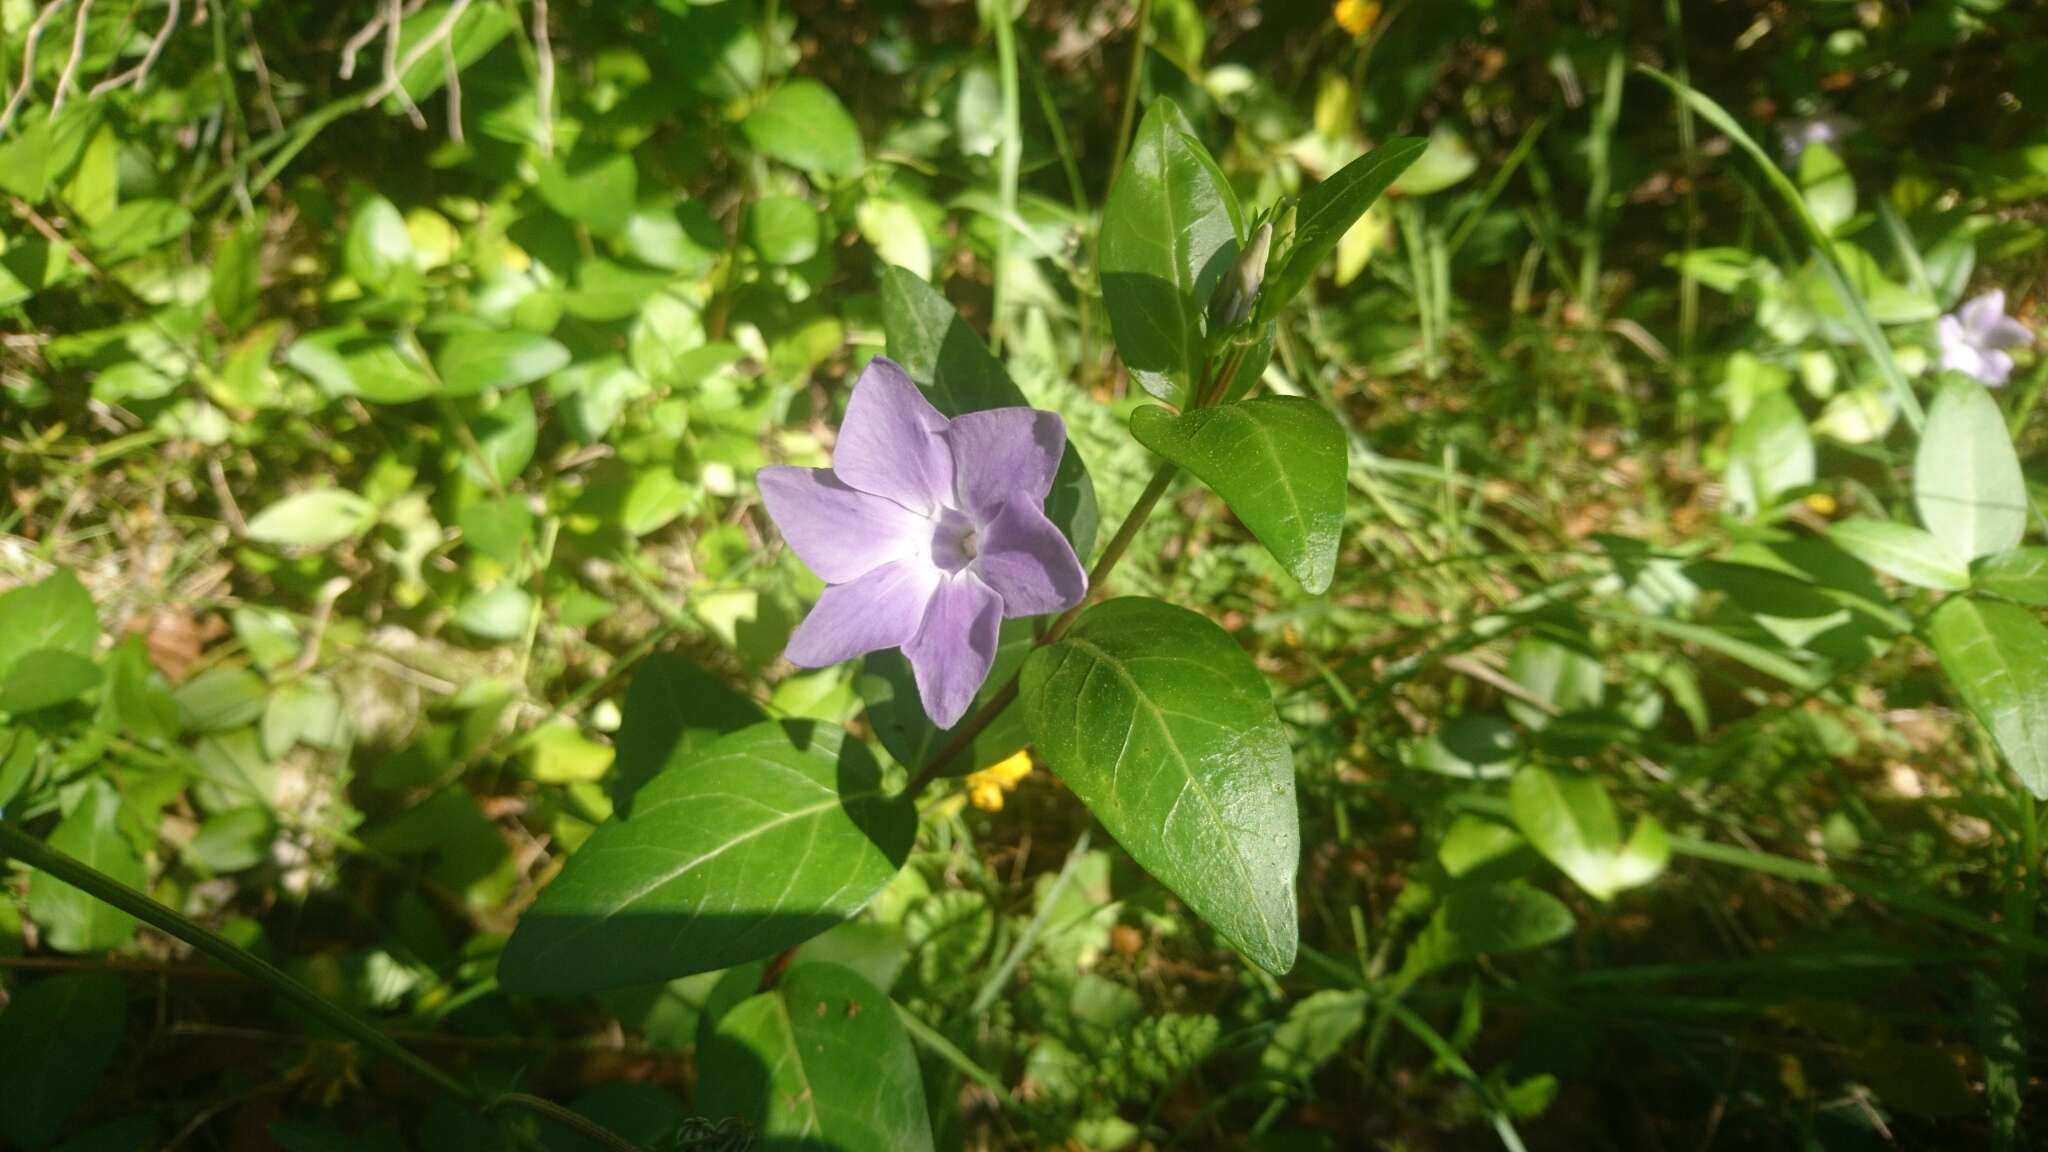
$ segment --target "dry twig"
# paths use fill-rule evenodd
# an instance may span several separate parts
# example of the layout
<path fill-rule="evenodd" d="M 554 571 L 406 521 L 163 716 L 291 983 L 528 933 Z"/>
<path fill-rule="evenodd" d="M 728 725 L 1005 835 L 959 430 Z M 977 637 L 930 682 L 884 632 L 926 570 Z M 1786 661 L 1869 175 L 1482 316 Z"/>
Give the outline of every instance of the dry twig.
<path fill-rule="evenodd" d="M 5 132 L 33 86 L 34 64 L 40 38 L 45 27 L 70 0 L 54 0 L 38 14 L 25 33 L 21 75 L 14 91 L 4 109 L 0 109 L 0 132 Z"/>
<path fill-rule="evenodd" d="M 70 52 L 59 79 L 51 104 L 49 114 L 52 119 L 59 113 L 76 82 L 77 73 L 83 58 L 88 21 L 94 0 L 80 0 L 75 20 L 73 37 Z"/>
<path fill-rule="evenodd" d="M 160 57 L 177 24 L 181 11 L 181 0 L 168 0 L 166 16 L 161 26 L 150 42 L 142 59 L 133 67 L 116 75 L 103 79 L 90 90 L 90 95 L 96 97 L 130 84 L 139 91 L 145 84 L 149 74 Z"/>

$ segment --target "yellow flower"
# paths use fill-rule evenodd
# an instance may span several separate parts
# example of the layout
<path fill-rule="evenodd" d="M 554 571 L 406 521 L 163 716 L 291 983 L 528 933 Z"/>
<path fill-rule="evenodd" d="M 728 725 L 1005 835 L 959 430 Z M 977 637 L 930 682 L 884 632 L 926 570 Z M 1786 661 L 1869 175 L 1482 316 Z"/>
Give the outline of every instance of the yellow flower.
<path fill-rule="evenodd" d="M 1003 808 L 1005 795 L 1034 770 L 1028 751 L 1020 751 L 998 763 L 967 776 L 970 802 L 984 811 L 997 812 Z"/>
<path fill-rule="evenodd" d="M 1823 516 L 1833 515 L 1837 510 L 1837 501 L 1828 493 L 1813 493 L 1806 497 L 1804 503 L 1810 510 Z"/>
<path fill-rule="evenodd" d="M 1354 37 L 1363 36 L 1373 28 L 1381 13 L 1381 4 L 1374 0 L 1338 0 L 1334 8 L 1334 19 L 1339 26 Z"/>

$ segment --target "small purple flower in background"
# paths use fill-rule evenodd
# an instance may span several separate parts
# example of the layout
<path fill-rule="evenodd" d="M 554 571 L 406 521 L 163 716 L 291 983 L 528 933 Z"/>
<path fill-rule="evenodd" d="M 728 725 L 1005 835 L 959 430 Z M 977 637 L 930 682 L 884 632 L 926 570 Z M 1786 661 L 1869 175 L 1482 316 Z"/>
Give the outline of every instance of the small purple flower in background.
<path fill-rule="evenodd" d="M 2003 290 L 1995 289 L 1964 303 L 1955 313 L 1941 317 L 1937 327 L 1942 369 L 1959 372 L 1995 388 L 2007 384 L 2013 365 L 2012 357 L 2005 349 L 2032 344 L 2034 336 L 2027 328 L 2005 314 L 2005 296 Z"/>
<path fill-rule="evenodd" d="M 830 468 L 767 467 L 757 477 L 766 508 L 795 553 L 829 585 L 792 636 L 785 654 L 798 667 L 822 668 L 876 650 L 900 646 L 910 661 L 926 714 L 942 729 L 958 723 L 987 677 L 995 656 L 1001 619 L 1060 612 L 1082 602 L 1087 575 L 1068 541 L 1041 511 L 1066 443 L 1063 423 L 1058 415 L 1019 406 L 968 413 L 950 420 L 935 409 L 898 364 L 877 356 L 855 384 Z"/>
<path fill-rule="evenodd" d="M 1855 129 L 1855 122 L 1847 117 L 1831 114 L 1822 114 L 1811 117 L 1789 119 L 1779 123 L 1778 132 L 1782 149 L 1788 164 L 1796 166 L 1806 149 L 1812 145 L 1821 144 L 1837 150 L 1842 139 Z"/>

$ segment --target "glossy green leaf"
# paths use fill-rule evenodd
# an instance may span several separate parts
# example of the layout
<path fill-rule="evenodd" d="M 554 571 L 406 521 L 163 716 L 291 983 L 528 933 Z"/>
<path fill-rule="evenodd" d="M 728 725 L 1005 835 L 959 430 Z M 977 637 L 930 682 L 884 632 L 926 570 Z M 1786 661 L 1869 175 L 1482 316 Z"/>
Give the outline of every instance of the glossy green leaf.
<path fill-rule="evenodd" d="M 929 1152 L 934 1147 L 917 1055 L 889 997 L 862 977 L 834 963 L 803 962 L 791 968 L 776 988 L 751 996 L 718 1018 L 699 1040 L 697 1109 L 710 1117 L 739 1116 L 759 1149 L 830 1149 L 834 1152 Z"/>
<path fill-rule="evenodd" d="M 1151 105 L 1134 138 L 1128 160 L 1110 192 L 1100 233 L 1100 262 L 1103 293 L 1119 354 L 1134 378 L 1152 395 L 1180 407 L 1189 404 L 1206 355 L 1204 317 L 1210 295 L 1235 258 L 1243 226 L 1235 196 L 1176 105 L 1162 98 Z"/>
<path fill-rule="evenodd" d="M 674 653 L 656 653 L 635 669 L 622 706 L 622 722 L 613 742 L 617 750 L 612 796 L 622 807 L 637 790 L 660 773 L 670 761 L 706 747 L 724 735 L 757 724 L 766 718 L 759 706 L 710 673 Z"/>
<path fill-rule="evenodd" d="M 499 965 L 505 987 L 523 994 L 565 994 L 670 979 L 769 957 L 852 916 L 887 885 L 908 854 L 917 819 L 907 796 L 884 792 L 880 769 L 865 746 L 825 724 L 790 722 L 757 724 L 698 749 L 679 744 L 663 769 L 591 835 L 522 920 Z"/>
<path fill-rule="evenodd" d="M 57 650 L 83 656 L 92 655 L 100 635 L 95 608 L 89 593 L 70 569 L 61 569 L 41 580 L 0 594 L 0 676 L 4 676 L 22 656 L 32 651 Z"/>
<path fill-rule="evenodd" d="M 1533 765 L 1520 769 L 1509 785 L 1510 810 L 1519 829 L 1536 850 L 1595 898 L 1605 901 L 1624 890 L 1646 884 L 1662 872 L 1669 859 L 1669 842 L 1660 824 L 1648 815 L 1641 817 L 1626 843 L 1622 841 L 1619 820 L 1607 791 L 1595 776 L 1559 773 Z"/>
<path fill-rule="evenodd" d="M 356 493 L 337 488 L 321 488 L 294 494 L 266 507 L 250 518 L 247 524 L 247 536 L 259 542 L 287 548 L 323 549 L 360 536 L 376 523 L 377 509 L 371 502 Z"/>
<path fill-rule="evenodd" d="M 5 1106 L 0 1106 L 0 1130 L 16 1148 L 46 1147 L 61 1133 L 66 1119 L 93 1093 L 111 1062 L 122 1037 L 127 1009 L 127 992 L 120 978 L 105 971 L 52 975 L 18 987 L 0 1018 L 0 1081 L 6 1084 Z"/>
<path fill-rule="evenodd" d="M 1197 613 L 1146 598 L 1124 598 L 1101 603 L 1084 614 L 1063 640 L 1034 652 L 1024 666 L 1021 698 L 1038 753 L 1138 863 L 1173 891 L 1246 957 L 1276 975 L 1293 967 L 1298 937 L 1294 883 L 1300 848 L 1291 751 L 1262 674 L 1228 633 Z"/>
<path fill-rule="evenodd" d="M 134 933 L 136 919 L 47 874 L 34 873 L 29 882 L 28 913 L 44 931 L 44 943 L 57 951 L 77 953 L 103 952 L 124 945 Z M 122 883 L 139 889 L 147 884 L 144 864 L 120 828 L 121 798 L 105 780 L 95 779 L 82 791 L 74 807 L 50 833 L 47 844 Z"/>
<path fill-rule="evenodd" d="M 2025 532 L 2028 512 L 2026 485 L 2003 415 L 1989 390 L 1973 382 L 1955 381 L 1943 387 L 1930 408 L 1913 467 L 1915 505 L 1922 521 L 1952 555 L 1967 561 L 2004 552 L 2018 546 Z"/>
<path fill-rule="evenodd" d="M 1955 592 L 1970 587 L 1970 573 L 1965 559 L 1951 554 L 1942 540 L 1924 529 L 1891 521 L 1857 517 L 1830 524 L 1828 537 L 1845 551 L 1879 571 L 1912 585 Z"/>
<path fill-rule="evenodd" d="M 1326 591 L 1334 574 L 1343 521 L 1347 463 L 1345 435 L 1333 416 L 1316 401 L 1294 397 L 1266 397 L 1218 408 L 1198 409 L 1177 416 L 1157 406 L 1140 407 L 1132 416 L 1131 433 L 1141 444 L 1192 473 L 1218 494 L 1245 525 L 1311 594 Z"/>
<path fill-rule="evenodd" d="M 747 140 L 765 155 L 805 171 L 844 178 L 858 176 L 865 166 L 865 155 L 858 127 L 836 95 L 826 86 L 812 79 L 796 79 L 784 83 L 746 117 L 741 126 Z"/>
<path fill-rule="evenodd" d="M 562 344 L 540 333 L 520 330 L 468 330 L 452 334 L 433 358 L 446 395 L 463 396 L 521 387 L 543 379 L 569 365 L 570 353 Z"/>
<path fill-rule="evenodd" d="M 883 322 L 889 356 L 899 363 L 940 411 L 949 416 L 999 407 L 1029 406 L 1029 401 L 976 333 L 929 283 L 904 269 L 890 266 L 881 272 Z M 1091 555 L 1096 536 L 1098 514 L 1093 481 L 1070 437 L 1044 506 L 1047 517 L 1062 530 L 1082 558 Z"/>
<path fill-rule="evenodd" d="M 2048 547 L 2022 547 L 1998 555 L 1981 558 L 1973 567 L 1971 576 L 1976 588 L 1987 593 L 2032 606 L 2048 606 Z"/>
<path fill-rule="evenodd" d="M 1482 956 L 1535 949 L 1569 935 L 1577 925 L 1569 909 L 1553 895 L 1519 881 L 1476 888 L 1460 888 L 1447 895 L 1408 949 L 1399 974 L 1399 983 L 1410 983 L 1429 971 Z"/>
<path fill-rule="evenodd" d="M 2006 602 L 1953 597 L 1944 602 L 1928 622 L 1927 637 L 1952 685 L 1969 709 L 1990 732 L 2000 752 L 2031 793 L 2038 798 L 2048 798 L 2048 629 L 2026 608 Z"/>
<path fill-rule="evenodd" d="M 1813 482 L 1816 470 L 1815 451 L 1805 417 L 1787 391 L 1779 390 L 1759 397 L 1737 425 L 1730 443 L 1726 480 L 1728 510 L 1739 516 L 1754 518 L 1771 509 L 1782 494 Z"/>
<path fill-rule="evenodd" d="M 1305 193 L 1296 209 L 1294 237 L 1281 267 L 1267 278 L 1258 311 L 1261 319 L 1270 319 L 1303 290 L 1346 233 L 1377 199 L 1432 146 L 1421 138 L 1399 137 L 1357 158 Z"/>

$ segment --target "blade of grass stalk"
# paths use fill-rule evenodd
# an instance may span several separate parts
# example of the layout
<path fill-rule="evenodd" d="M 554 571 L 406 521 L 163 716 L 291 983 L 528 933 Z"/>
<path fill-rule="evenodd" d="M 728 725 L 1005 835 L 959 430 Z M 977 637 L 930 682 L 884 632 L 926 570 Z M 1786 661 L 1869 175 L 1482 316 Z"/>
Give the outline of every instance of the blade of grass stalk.
<path fill-rule="evenodd" d="M 1861 295 L 1853 286 L 1832 245 L 1827 232 L 1813 216 L 1798 188 L 1750 134 L 1718 103 L 1696 89 L 1651 66 L 1638 64 L 1635 69 L 1660 83 L 1748 154 L 1757 164 L 1805 230 L 1826 277 L 1848 311 L 1848 326 L 1872 359 L 1891 390 L 1916 437 L 1924 425 L 1924 411 Z"/>

